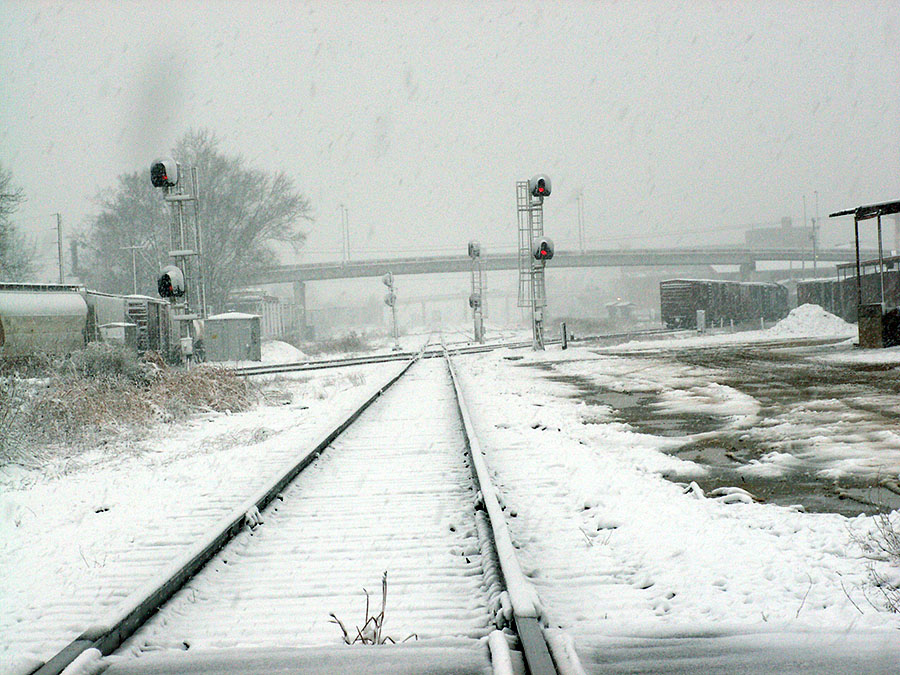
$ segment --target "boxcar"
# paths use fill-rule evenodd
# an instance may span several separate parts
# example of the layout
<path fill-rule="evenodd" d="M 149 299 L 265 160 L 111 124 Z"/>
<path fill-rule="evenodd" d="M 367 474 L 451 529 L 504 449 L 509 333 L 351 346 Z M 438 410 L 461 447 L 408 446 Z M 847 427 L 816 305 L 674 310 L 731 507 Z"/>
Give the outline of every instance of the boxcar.
<path fill-rule="evenodd" d="M 788 293 L 786 288 L 778 284 L 768 283 L 694 279 L 673 279 L 660 282 L 661 320 L 670 328 L 697 328 L 697 310 L 704 311 L 708 325 L 757 322 L 762 318 L 767 321 L 776 321 L 786 316 L 788 309 Z"/>

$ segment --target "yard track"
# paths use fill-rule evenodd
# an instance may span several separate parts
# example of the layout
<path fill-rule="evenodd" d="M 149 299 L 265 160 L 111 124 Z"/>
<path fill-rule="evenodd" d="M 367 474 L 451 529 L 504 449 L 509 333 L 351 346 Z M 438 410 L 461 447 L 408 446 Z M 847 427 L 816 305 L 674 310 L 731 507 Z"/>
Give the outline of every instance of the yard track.
<path fill-rule="evenodd" d="M 266 489 L 247 501 L 171 566 L 170 570 L 129 597 L 107 621 L 92 626 L 35 673 L 59 673 L 80 654 L 92 648 L 107 656 L 108 673 L 179 672 L 186 667 L 209 673 L 226 664 L 243 672 L 270 672 L 278 664 L 305 672 L 363 672 L 415 672 L 427 664 L 431 672 L 558 673 L 555 663 L 571 664 L 575 655 L 563 645 L 551 652 L 543 631 L 539 602 L 521 570 L 448 354 L 425 361 L 415 354 L 350 416 L 306 451 Z M 386 570 L 388 589 L 384 635 L 398 642 L 415 633 L 419 641 L 399 647 L 382 647 L 360 662 L 360 647 L 340 649 L 342 629 L 328 618 L 330 613 L 342 620 L 353 640 L 366 601 L 360 587 L 373 589 L 372 616 L 382 605 L 378 585 Z"/>
<path fill-rule="evenodd" d="M 267 375 L 306 371 L 409 360 L 415 356 L 416 352 L 404 351 L 387 353 L 290 363 L 235 367 L 231 369 L 234 374 L 244 376 Z M 504 341 L 481 344 L 448 344 L 445 349 L 454 354 L 474 354 L 500 349 L 523 349 L 532 347 L 532 340 Z M 614 339 L 630 339 L 686 333 L 681 329 L 649 329 L 637 331 L 630 331 L 586 336 L 569 342 L 576 344 L 597 342 Z M 430 358 L 443 357 L 444 347 L 425 347 L 421 354 L 422 358 Z M 561 344 L 561 339 L 545 340 L 547 346 Z"/>

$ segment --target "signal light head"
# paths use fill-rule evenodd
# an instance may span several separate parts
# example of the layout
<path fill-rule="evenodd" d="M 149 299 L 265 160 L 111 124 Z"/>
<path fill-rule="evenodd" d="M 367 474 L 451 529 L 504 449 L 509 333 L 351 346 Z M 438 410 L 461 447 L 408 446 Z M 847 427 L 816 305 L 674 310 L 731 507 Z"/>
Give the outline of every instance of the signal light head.
<path fill-rule="evenodd" d="M 545 262 L 553 258 L 555 250 L 551 239 L 546 237 L 539 240 L 535 241 L 532 251 L 534 259 L 543 262 Z"/>
<path fill-rule="evenodd" d="M 540 174 L 533 177 L 529 182 L 530 191 L 533 196 L 538 197 L 545 197 L 551 195 L 551 182 L 549 177 L 542 174 Z"/>
<path fill-rule="evenodd" d="M 166 188 L 175 186 L 178 181 L 178 165 L 172 158 L 160 158 L 151 163 L 150 170 L 150 174 L 151 184 L 155 187 L 161 187 Z"/>
<path fill-rule="evenodd" d="M 183 273 L 177 266 L 169 265 L 162 270 L 158 279 L 158 292 L 160 296 L 166 298 L 183 296 L 185 292 L 185 286 Z"/>

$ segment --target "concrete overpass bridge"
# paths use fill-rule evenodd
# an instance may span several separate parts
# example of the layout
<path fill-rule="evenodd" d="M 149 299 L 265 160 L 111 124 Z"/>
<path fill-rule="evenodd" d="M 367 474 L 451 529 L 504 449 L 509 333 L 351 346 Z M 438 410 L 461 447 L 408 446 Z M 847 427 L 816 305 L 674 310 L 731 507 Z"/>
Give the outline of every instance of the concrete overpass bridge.
<path fill-rule="evenodd" d="M 598 250 L 581 252 L 559 251 L 548 265 L 552 268 L 616 267 L 674 267 L 698 265 L 737 265 L 743 274 L 749 276 L 760 262 L 805 262 L 812 266 L 813 255 L 811 250 L 778 248 L 766 249 L 753 249 L 745 247 L 720 247 L 722 248 Z M 380 277 L 389 271 L 396 275 L 438 274 L 468 272 L 471 268 L 471 261 L 465 254 L 448 256 L 432 256 L 363 260 L 344 263 L 337 262 L 274 266 L 262 269 L 247 281 L 254 285 L 372 277 Z M 500 253 L 481 256 L 485 271 L 516 270 L 518 266 L 517 253 Z M 855 261 L 855 251 L 845 249 L 822 249 L 817 252 L 816 259 L 819 265 Z M 877 250 L 863 253 L 864 258 L 877 257 Z"/>
<path fill-rule="evenodd" d="M 757 272 L 757 264 L 765 262 L 784 262 L 807 263 L 804 272 L 794 268 L 792 276 L 812 276 L 813 251 L 806 249 L 778 248 L 766 249 L 744 247 L 664 248 L 589 250 L 582 252 L 559 250 L 548 266 L 554 268 L 621 267 L 706 267 L 702 274 L 709 274 L 709 265 L 725 265 L 738 267 L 739 272 L 723 276 L 742 279 L 775 280 L 784 277 L 784 272 Z M 273 266 L 262 269 L 247 280 L 250 286 L 285 283 L 292 283 L 294 300 L 306 321 L 306 282 L 379 277 L 391 271 L 394 275 L 417 275 L 459 273 L 470 273 L 472 263 L 466 254 L 439 256 L 423 256 L 396 258 Z M 495 253 L 482 256 L 484 271 L 513 271 L 518 269 L 518 256 L 514 253 Z M 817 252 L 816 258 L 819 269 L 855 260 L 855 251 L 844 249 L 822 249 Z M 863 253 L 865 258 L 877 257 L 877 251 Z"/>

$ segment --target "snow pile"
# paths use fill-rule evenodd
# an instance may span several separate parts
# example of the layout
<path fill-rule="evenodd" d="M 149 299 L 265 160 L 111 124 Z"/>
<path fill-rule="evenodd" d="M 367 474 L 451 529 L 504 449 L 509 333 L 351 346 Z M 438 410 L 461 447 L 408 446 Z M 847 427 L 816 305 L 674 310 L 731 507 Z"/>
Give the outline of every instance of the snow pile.
<path fill-rule="evenodd" d="M 839 335 L 854 335 L 857 327 L 846 322 L 841 318 L 826 311 L 820 306 L 813 304 L 804 304 L 791 311 L 787 317 L 768 330 L 768 334 L 780 335 L 824 336 Z"/>
<path fill-rule="evenodd" d="M 293 346 L 285 342 L 274 340 L 269 341 L 264 341 L 261 346 L 261 358 L 263 363 L 270 364 L 290 363 L 309 360 L 309 358 L 305 353 Z"/>

